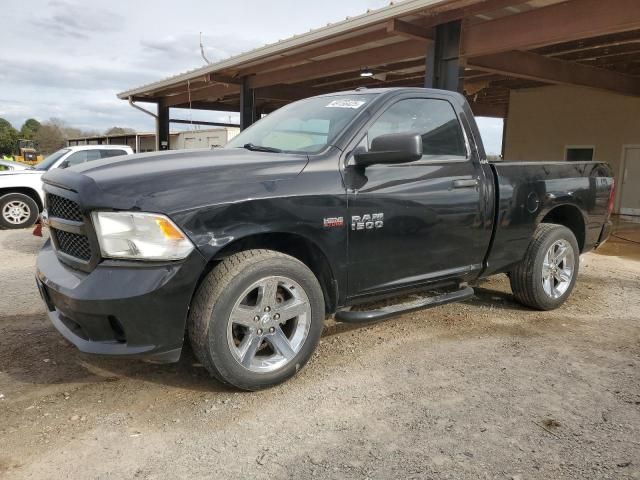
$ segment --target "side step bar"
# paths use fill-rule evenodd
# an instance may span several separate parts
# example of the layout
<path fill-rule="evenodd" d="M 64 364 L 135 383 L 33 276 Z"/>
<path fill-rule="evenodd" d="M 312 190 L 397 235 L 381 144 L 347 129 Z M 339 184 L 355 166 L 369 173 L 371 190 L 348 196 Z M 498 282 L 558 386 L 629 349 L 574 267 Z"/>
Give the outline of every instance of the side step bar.
<path fill-rule="evenodd" d="M 336 321 L 348 323 L 363 323 L 374 322 L 410 312 L 434 307 L 442 305 L 466 300 L 470 298 L 474 295 L 474 291 L 472 287 L 467 286 L 456 291 L 446 293 L 436 296 L 398 304 L 376 310 L 366 311 L 354 311 L 348 310 L 340 311 L 335 314 Z"/>

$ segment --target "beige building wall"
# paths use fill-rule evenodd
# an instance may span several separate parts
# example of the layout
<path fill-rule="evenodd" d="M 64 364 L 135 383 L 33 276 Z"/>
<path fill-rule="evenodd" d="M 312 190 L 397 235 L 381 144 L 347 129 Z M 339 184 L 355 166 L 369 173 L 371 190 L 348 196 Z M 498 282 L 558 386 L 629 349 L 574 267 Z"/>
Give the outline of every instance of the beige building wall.
<path fill-rule="evenodd" d="M 532 89 L 515 90 L 511 93 L 505 143 L 505 161 L 557 161 L 565 159 L 565 150 L 567 146 L 595 146 L 594 160 L 607 162 L 614 168 L 616 179 L 620 179 L 623 150 L 624 145 L 640 145 L 640 98 L 621 95 L 609 92 L 579 87 L 559 86 L 551 86 Z M 640 177 L 637 181 L 640 190 Z"/>
<path fill-rule="evenodd" d="M 239 132 L 239 128 L 227 127 L 222 128 L 208 129 L 180 132 L 176 142 L 172 142 L 171 149 L 209 149 L 213 147 L 218 147 L 223 146 Z"/>

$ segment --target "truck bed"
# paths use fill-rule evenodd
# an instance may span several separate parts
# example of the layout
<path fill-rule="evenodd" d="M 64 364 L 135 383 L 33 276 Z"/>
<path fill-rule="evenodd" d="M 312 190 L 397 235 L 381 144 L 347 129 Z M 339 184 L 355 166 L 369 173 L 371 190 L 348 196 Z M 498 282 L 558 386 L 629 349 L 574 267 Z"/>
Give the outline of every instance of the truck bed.
<path fill-rule="evenodd" d="M 610 165 L 599 162 L 490 162 L 494 174 L 496 203 L 494 234 L 487 259 L 487 267 L 483 276 L 506 271 L 523 257 L 536 226 L 541 222 L 561 218 L 572 223 L 582 254 L 598 246 L 608 211 L 608 206 L 614 182 Z"/>

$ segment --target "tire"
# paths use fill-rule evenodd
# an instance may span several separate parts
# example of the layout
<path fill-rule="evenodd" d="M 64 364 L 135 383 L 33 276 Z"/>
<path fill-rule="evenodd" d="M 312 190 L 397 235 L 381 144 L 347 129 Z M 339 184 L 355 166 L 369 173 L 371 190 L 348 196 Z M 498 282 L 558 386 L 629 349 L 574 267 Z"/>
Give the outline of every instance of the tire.
<path fill-rule="evenodd" d="M 579 270 L 579 248 L 574 234 L 567 228 L 560 225 L 543 223 L 538 226 L 528 247 L 524 258 L 509 275 L 513 293 L 517 301 L 526 306 L 543 311 L 556 309 L 562 305 L 570 295 L 575 285 Z M 560 258 L 563 248 L 566 252 L 562 260 L 556 262 L 554 258 Z"/>
<path fill-rule="evenodd" d="M 19 229 L 31 226 L 37 221 L 39 213 L 39 209 L 35 201 L 29 196 L 19 193 L 10 193 L 0 197 L 0 227 L 6 229 Z"/>
<path fill-rule="evenodd" d="M 240 389 L 252 391 L 270 387 L 285 381 L 294 375 L 307 363 L 319 342 L 323 327 L 325 312 L 323 292 L 314 274 L 301 262 L 290 256 L 270 250 L 247 250 L 226 258 L 207 275 L 195 293 L 190 309 L 187 328 L 191 345 L 197 358 L 216 379 Z"/>

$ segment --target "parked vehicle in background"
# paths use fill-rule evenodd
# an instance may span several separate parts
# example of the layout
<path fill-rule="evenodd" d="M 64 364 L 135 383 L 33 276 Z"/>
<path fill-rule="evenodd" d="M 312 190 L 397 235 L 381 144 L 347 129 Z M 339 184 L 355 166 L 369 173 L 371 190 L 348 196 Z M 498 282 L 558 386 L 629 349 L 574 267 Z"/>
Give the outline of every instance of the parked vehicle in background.
<path fill-rule="evenodd" d="M 280 108 L 238 135 L 223 149 L 152 154 L 51 172 L 44 177 L 51 240 L 42 248 L 37 261 L 38 284 L 53 325 L 82 351 L 97 354 L 135 356 L 166 362 L 179 360 L 186 330 L 196 356 L 215 378 L 242 389 L 253 390 L 272 386 L 293 376 L 310 358 L 319 341 L 325 316 L 333 314 L 339 322 L 362 323 L 469 298 L 474 294 L 468 283 L 499 273 L 508 273 L 516 300 L 534 309 L 556 309 L 568 299 L 577 279 L 580 254 L 596 248 L 610 236 L 614 183 L 609 165 L 595 162 L 488 162 L 474 117 L 464 97 L 449 91 L 410 89 L 365 89 L 310 98 Z M 363 304 L 421 291 L 438 293 L 389 306 L 365 308 Z"/>
<path fill-rule="evenodd" d="M 26 139 L 20 139 L 17 144 L 16 153 L 14 158 L 17 162 L 32 166 L 42 161 L 43 157 L 39 152 L 35 141 Z"/>
<path fill-rule="evenodd" d="M 0 172 L 5 171 L 9 171 L 24 170 L 29 168 L 29 166 L 24 164 L 25 163 L 14 162 L 16 161 L 0 159 Z"/>
<path fill-rule="evenodd" d="M 131 147 L 118 145 L 84 145 L 64 148 L 50 155 L 37 165 L 30 167 L 5 171 L 0 171 L 0 228 L 11 229 L 24 228 L 32 225 L 36 222 L 44 204 L 44 197 L 41 178 L 47 171 L 58 168 L 62 169 L 100 159 L 133 154 Z"/>

